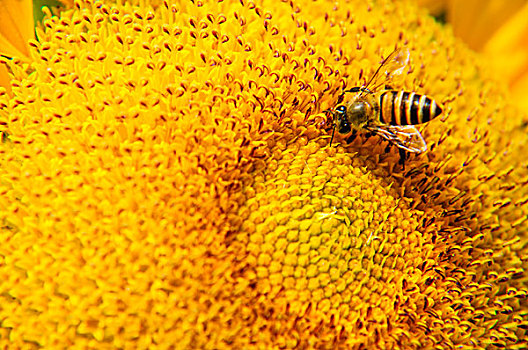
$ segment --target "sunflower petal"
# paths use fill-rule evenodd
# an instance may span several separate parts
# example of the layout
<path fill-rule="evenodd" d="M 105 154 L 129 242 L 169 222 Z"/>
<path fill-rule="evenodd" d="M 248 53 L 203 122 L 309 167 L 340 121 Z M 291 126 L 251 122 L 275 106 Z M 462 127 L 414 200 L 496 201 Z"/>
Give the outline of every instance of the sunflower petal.
<path fill-rule="evenodd" d="M 29 56 L 29 51 L 27 45 L 27 41 L 34 37 L 34 27 L 32 7 L 32 1 L 24 0 L 19 1 L 13 0 L 0 1 L 0 54 L 11 57 L 16 56 L 21 58 L 25 58 Z"/>

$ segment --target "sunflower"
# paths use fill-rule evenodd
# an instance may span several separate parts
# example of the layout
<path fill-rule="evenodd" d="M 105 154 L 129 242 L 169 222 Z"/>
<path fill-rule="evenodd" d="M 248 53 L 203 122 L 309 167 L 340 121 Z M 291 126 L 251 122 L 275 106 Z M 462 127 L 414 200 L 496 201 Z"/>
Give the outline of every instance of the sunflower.
<path fill-rule="evenodd" d="M 0 130 L 6 135 L 0 146 L 0 346 L 7 348 L 179 349 L 258 348 L 441 349 L 526 348 L 528 324 L 527 290 L 528 167 L 525 158 L 527 123 L 508 97 L 508 91 L 493 78 L 493 69 L 420 8 L 406 2 L 246 1 L 109 2 L 76 0 L 72 8 L 48 16 L 29 43 L 29 60 L 3 59 L 10 74 L 11 93 L 0 89 Z M 444 105 L 445 113 L 420 129 L 430 149 L 401 163 L 398 150 L 378 137 L 361 134 L 349 142 L 337 134 L 331 146 L 324 110 L 334 107 L 343 89 L 364 84 L 395 46 L 409 48 L 410 64 L 395 88 L 426 94 Z"/>

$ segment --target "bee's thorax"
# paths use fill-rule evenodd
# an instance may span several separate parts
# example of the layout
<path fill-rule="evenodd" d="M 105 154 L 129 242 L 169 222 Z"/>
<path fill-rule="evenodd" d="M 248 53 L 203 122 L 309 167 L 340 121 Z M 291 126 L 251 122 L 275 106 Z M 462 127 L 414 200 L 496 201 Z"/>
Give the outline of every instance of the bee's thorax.
<path fill-rule="evenodd" d="M 365 95 L 359 96 L 350 102 L 347 107 L 347 117 L 350 124 L 357 128 L 361 128 L 370 122 L 376 119 L 379 109 L 378 104 L 375 97 L 371 94 L 367 94 Z"/>

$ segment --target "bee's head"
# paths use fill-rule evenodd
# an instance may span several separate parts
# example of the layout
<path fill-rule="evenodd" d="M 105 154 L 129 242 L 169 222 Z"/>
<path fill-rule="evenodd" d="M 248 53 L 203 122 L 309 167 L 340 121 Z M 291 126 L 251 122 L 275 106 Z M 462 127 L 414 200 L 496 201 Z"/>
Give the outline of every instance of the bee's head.
<path fill-rule="evenodd" d="M 338 105 L 332 112 L 333 116 L 333 121 L 336 126 L 339 133 L 344 134 L 348 134 L 352 128 L 357 128 L 361 127 L 368 122 L 369 116 L 370 106 L 367 100 L 361 99 L 357 99 L 357 100 L 347 105 L 343 104 Z"/>
<path fill-rule="evenodd" d="M 351 131 L 351 127 L 349 121 L 347 117 L 347 110 L 346 105 L 342 104 L 337 106 L 336 107 L 333 111 L 333 118 L 334 128 L 337 127 L 339 133 L 343 134 L 347 134 Z"/>
<path fill-rule="evenodd" d="M 369 111 L 371 110 L 371 106 L 368 97 L 363 96 L 362 94 L 358 94 L 353 100 L 345 103 L 339 103 L 335 108 L 326 111 L 332 115 L 332 124 L 333 128 L 331 141 L 331 145 L 333 138 L 336 128 L 340 134 L 348 134 L 354 129 L 359 129 L 369 122 Z"/>
<path fill-rule="evenodd" d="M 334 108 L 326 110 L 325 112 L 330 113 L 332 117 L 332 134 L 330 144 L 331 145 L 334 137 L 336 126 L 340 134 L 346 134 L 350 132 L 351 128 L 347 118 L 347 110 L 345 105 L 341 104 Z"/>

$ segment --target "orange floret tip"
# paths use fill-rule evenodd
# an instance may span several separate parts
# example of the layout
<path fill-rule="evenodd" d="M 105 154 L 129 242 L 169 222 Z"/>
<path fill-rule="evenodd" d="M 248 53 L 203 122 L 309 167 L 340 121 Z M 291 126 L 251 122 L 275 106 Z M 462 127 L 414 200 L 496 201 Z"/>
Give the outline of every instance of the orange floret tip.
<path fill-rule="evenodd" d="M 527 250 L 528 178 L 526 118 L 508 103 L 508 95 L 492 78 L 487 66 L 423 11 L 405 2 L 234 1 L 128 2 L 76 1 L 72 8 L 47 18 L 30 45 L 31 62 L 6 61 L 11 75 L 12 96 L 0 90 L 0 218 L 0 348 L 182 349 L 318 348 L 325 349 L 520 349 L 528 347 Z M 363 85 L 396 45 L 409 47 L 411 64 L 395 88 L 426 94 L 445 106 L 445 114 L 419 128 L 428 145 L 428 152 L 413 154 L 401 165 L 399 151 L 377 136 L 360 132 L 351 142 L 337 134 L 330 146 L 331 127 L 323 110 L 334 107 L 343 88 Z"/>

